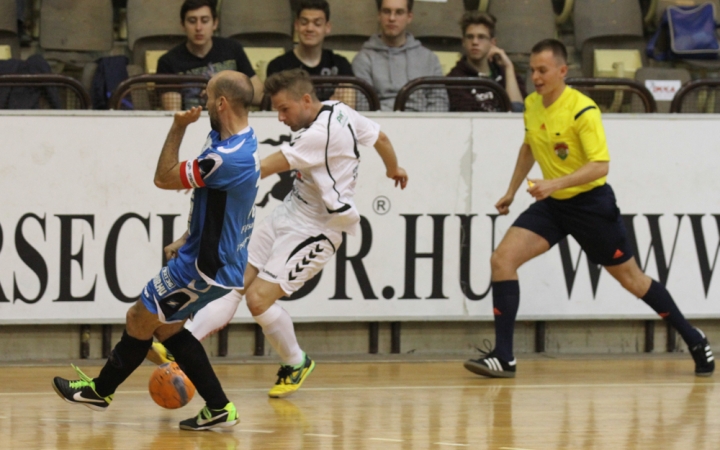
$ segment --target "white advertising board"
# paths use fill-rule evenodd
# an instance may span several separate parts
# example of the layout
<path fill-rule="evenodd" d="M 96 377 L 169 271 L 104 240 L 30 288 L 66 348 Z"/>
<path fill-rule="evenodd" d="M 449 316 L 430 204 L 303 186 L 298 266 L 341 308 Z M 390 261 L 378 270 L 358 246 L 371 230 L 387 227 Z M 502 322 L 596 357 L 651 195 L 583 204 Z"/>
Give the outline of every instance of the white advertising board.
<path fill-rule="evenodd" d="M 2 207 L 0 211 L 0 323 L 123 323 L 127 307 L 162 266 L 162 245 L 183 234 L 190 198 L 185 192 L 163 191 L 153 186 L 153 171 L 172 118 L 168 114 L 97 114 L 72 116 L 48 114 L 28 115 L 0 114 Z M 403 192 L 384 176 L 383 163 L 372 148 L 361 148 L 361 168 L 355 201 L 363 216 L 363 233 L 349 238 L 316 281 L 283 305 L 297 321 L 448 320 L 492 320 L 489 256 L 515 218 L 532 200 L 521 188 L 508 216 L 498 217 L 493 206 L 506 190 L 522 139 L 523 127 L 521 115 L 424 115 L 372 113 L 390 138 L 411 180 Z M 720 318 L 720 288 L 714 272 L 720 240 L 720 179 L 717 168 L 720 163 L 720 118 L 689 116 L 607 116 L 604 121 L 612 158 L 609 178 L 644 270 L 666 285 L 688 317 Z M 652 310 L 625 291 L 607 273 L 590 264 L 572 239 L 520 268 L 521 296 L 519 320 L 654 318 Z M 276 144 L 290 133 L 272 114 L 255 114 L 250 120 L 261 143 L 261 156 L 274 152 Z M 289 190 L 288 177 L 273 176 L 261 182 L 257 218 L 261 221 Z M 188 129 L 181 150 L 181 160 L 197 155 L 210 128 L 206 116 Z M 251 322 L 247 309 L 241 304 L 234 322 Z"/>

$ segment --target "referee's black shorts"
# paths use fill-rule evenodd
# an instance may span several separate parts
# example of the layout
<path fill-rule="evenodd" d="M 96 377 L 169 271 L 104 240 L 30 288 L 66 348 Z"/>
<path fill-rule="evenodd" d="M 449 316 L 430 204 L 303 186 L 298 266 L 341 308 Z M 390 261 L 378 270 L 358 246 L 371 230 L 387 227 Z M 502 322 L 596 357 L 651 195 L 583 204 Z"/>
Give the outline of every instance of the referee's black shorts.
<path fill-rule="evenodd" d="M 605 266 L 611 266 L 623 263 L 633 257 L 632 249 L 618 208 L 613 190 L 606 184 L 562 201 L 551 198 L 536 202 L 520 215 L 513 225 L 534 232 L 547 240 L 551 247 L 568 235 L 572 235 L 592 262 Z"/>

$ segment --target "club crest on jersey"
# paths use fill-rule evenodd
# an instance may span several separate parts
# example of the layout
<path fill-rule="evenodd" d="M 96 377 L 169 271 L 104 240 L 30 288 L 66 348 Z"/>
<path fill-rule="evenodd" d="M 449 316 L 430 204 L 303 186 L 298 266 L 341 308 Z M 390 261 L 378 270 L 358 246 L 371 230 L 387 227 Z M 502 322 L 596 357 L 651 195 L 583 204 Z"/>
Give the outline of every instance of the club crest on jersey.
<path fill-rule="evenodd" d="M 336 120 L 343 126 L 346 124 L 347 120 L 347 116 L 344 115 L 342 111 L 339 111 L 338 115 L 336 116 Z"/>
<path fill-rule="evenodd" d="M 554 150 L 556 154 L 561 160 L 565 160 L 568 156 L 569 152 L 569 148 L 567 144 L 563 142 L 555 143 Z"/>

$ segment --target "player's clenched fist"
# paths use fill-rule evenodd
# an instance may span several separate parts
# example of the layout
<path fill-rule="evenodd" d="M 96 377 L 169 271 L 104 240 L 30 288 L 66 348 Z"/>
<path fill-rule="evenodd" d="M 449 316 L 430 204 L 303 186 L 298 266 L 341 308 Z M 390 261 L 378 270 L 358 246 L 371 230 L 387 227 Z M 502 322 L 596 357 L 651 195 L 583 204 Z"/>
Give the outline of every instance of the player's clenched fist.
<path fill-rule="evenodd" d="M 185 111 L 180 111 L 176 112 L 174 116 L 174 120 L 175 124 L 185 127 L 197 121 L 199 118 L 202 111 L 202 106 L 197 106 Z"/>
<path fill-rule="evenodd" d="M 510 194 L 507 194 L 501 198 L 495 205 L 495 206 L 498 211 L 500 215 L 507 215 L 509 212 L 509 207 L 512 203 L 514 199 L 514 196 Z"/>

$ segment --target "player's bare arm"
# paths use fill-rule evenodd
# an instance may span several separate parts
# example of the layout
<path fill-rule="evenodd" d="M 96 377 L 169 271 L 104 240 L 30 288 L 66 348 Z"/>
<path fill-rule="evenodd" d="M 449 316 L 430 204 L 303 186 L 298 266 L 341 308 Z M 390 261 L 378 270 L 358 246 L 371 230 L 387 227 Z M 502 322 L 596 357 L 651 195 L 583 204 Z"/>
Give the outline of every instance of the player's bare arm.
<path fill-rule="evenodd" d="M 518 85 L 514 65 L 504 50 L 494 45 L 489 50 L 487 58 L 494 61 L 505 70 L 505 88 L 511 101 L 514 102 L 523 102 L 522 94 Z"/>
<path fill-rule="evenodd" d="M 374 145 L 374 147 L 380 156 L 386 168 L 386 176 L 394 180 L 396 188 L 399 185 L 403 190 L 406 186 L 408 181 L 408 176 L 405 170 L 398 165 L 397 157 L 390 141 L 386 134 L 381 131 L 379 133 L 378 139 Z"/>
<path fill-rule="evenodd" d="M 171 190 L 184 189 L 180 173 L 179 149 L 187 127 L 198 120 L 202 111 L 202 107 L 194 107 L 189 110 L 175 113 L 173 123 L 169 131 L 165 142 L 163 146 L 156 170 L 154 181 L 158 188 Z"/>
<path fill-rule="evenodd" d="M 527 191 L 537 200 L 542 200 L 552 195 L 555 191 L 589 183 L 607 175 L 609 171 L 609 162 L 605 161 L 591 161 L 581 167 L 576 171 L 567 175 L 553 180 L 533 179 L 529 180 L 532 185 Z"/>
<path fill-rule="evenodd" d="M 289 163 L 284 155 L 281 151 L 278 151 L 261 160 L 260 166 L 261 178 L 263 179 L 271 175 L 278 173 L 284 172 L 290 170 L 290 166 Z"/>
<path fill-rule="evenodd" d="M 253 100 L 252 105 L 259 105 L 262 101 L 264 93 L 264 87 L 262 82 L 257 75 L 255 75 L 249 79 L 253 87 Z"/>
<path fill-rule="evenodd" d="M 177 255 L 178 251 L 185 243 L 189 234 L 187 230 L 182 237 L 165 247 L 164 248 L 164 252 L 167 260 L 174 259 Z"/>
<path fill-rule="evenodd" d="M 513 201 L 515 194 L 525 179 L 535 163 L 535 160 L 532 154 L 531 148 L 527 143 L 523 143 L 519 152 L 516 164 L 510 184 L 506 193 L 495 205 L 496 208 L 501 215 L 505 215 L 509 213 L 509 208 Z"/>

